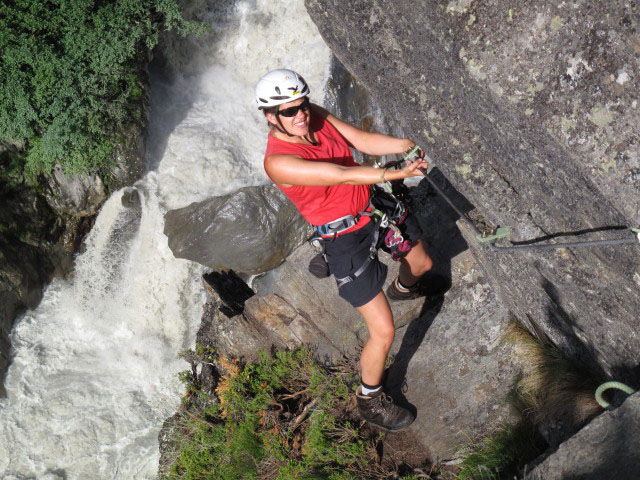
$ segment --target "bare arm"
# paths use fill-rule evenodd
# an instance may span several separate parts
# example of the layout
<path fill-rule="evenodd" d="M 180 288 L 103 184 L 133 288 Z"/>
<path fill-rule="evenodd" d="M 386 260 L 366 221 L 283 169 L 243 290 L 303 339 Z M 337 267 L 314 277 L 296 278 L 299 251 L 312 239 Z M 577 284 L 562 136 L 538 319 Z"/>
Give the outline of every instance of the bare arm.
<path fill-rule="evenodd" d="M 404 179 L 413 176 L 422 176 L 421 168 L 427 169 L 427 163 L 421 159 L 414 162 L 400 170 L 387 170 L 366 166 L 347 167 L 326 162 L 310 161 L 296 155 L 271 155 L 265 161 L 265 170 L 274 182 L 285 187 L 293 185 L 314 186 L 322 186 L 346 184 L 359 185 L 375 184 L 384 181 Z"/>
<path fill-rule="evenodd" d="M 366 154 L 378 156 L 403 153 L 411 149 L 415 144 L 412 140 L 397 138 L 392 136 L 368 132 L 364 131 L 345 122 L 339 119 L 321 107 L 314 105 L 314 113 L 320 115 L 330 122 L 351 145 L 358 150 Z"/>

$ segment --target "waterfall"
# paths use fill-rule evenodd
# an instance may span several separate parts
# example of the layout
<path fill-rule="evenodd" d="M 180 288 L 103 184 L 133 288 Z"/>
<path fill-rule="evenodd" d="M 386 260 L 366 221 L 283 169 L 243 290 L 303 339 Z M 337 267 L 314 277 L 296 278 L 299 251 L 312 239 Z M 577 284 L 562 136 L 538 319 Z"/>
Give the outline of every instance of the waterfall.
<path fill-rule="evenodd" d="M 174 258 L 163 234 L 165 212 L 211 196 L 229 193 L 243 186 L 267 183 L 262 164 L 267 128 L 253 101 L 253 87 L 261 75 L 272 68 L 287 67 L 302 72 L 311 85 L 313 100 L 321 104 L 331 55 L 305 11 L 302 0 L 213 1 L 211 8 L 193 3 L 190 8 L 213 27 L 200 39 L 164 41 L 165 64 L 152 70 L 150 133 L 148 143 L 148 173 L 133 186 L 114 193 L 103 206 L 76 262 L 73 278 L 54 280 L 47 288 L 40 306 L 18 318 L 11 334 L 13 357 L 6 379 L 8 397 L 0 401 L 0 477 L 4 479 L 155 479 L 159 455 L 157 437 L 163 421 L 177 409 L 183 389 L 176 375 L 188 365 L 177 357 L 180 350 L 193 346 L 204 300 L 201 278 L 204 268 L 194 263 Z"/>

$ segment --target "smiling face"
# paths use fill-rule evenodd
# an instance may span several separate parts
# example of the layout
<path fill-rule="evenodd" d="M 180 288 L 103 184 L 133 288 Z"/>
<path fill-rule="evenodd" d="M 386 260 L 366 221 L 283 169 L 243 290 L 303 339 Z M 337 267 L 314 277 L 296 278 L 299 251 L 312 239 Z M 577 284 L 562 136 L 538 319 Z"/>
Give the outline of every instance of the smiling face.
<path fill-rule="evenodd" d="M 267 120 L 274 126 L 282 128 L 291 135 L 298 137 L 301 137 L 307 135 L 309 131 L 310 116 L 310 109 L 308 108 L 300 108 L 293 116 L 289 117 L 279 113 L 266 113 Z M 308 105 L 308 97 L 304 97 L 296 100 L 279 105 L 278 112 L 282 112 L 293 107 L 301 106 L 304 103 Z M 280 132 L 276 130 L 275 134 Z"/>

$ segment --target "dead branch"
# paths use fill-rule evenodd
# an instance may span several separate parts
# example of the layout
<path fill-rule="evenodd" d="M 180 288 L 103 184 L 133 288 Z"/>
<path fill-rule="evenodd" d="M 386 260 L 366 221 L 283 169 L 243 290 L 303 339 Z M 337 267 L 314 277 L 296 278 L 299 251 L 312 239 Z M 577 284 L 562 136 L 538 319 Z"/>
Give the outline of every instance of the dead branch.
<path fill-rule="evenodd" d="M 313 399 L 309 404 L 307 404 L 304 408 L 302 413 L 297 417 L 293 420 L 290 430 L 292 432 L 306 419 L 310 412 L 315 406 L 317 403 L 317 399 Z"/>
<path fill-rule="evenodd" d="M 309 388 L 308 388 L 303 389 L 303 390 L 289 394 L 282 395 L 281 398 L 283 400 L 288 400 L 299 397 L 300 396 L 305 393 L 309 392 Z"/>

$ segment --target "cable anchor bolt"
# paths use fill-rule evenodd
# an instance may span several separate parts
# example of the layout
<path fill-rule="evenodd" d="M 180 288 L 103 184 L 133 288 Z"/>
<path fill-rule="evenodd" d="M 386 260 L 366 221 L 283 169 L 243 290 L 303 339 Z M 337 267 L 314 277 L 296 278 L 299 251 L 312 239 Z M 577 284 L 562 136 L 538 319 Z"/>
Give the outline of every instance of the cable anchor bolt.
<path fill-rule="evenodd" d="M 476 236 L 477 240 L 482 243 L 492 243 L 499 239 L 509 237 L 510 233 L 509 229 L 505 227 L 500 227 L 496 229 L 491 235 L 484 234 Z"/>

